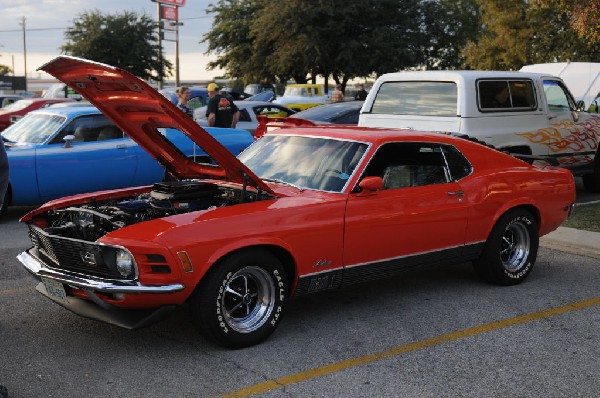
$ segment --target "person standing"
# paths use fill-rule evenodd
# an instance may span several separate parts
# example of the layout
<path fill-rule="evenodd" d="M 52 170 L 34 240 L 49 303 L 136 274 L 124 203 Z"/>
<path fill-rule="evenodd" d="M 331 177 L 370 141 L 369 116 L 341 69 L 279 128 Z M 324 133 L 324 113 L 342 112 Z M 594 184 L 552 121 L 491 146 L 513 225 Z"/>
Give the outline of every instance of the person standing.
<path fill-rule="evenodd" d="M 193 111 L 189 105 L 188 102 L 190 98 L 191 93 L 189 87 L 184 86 L 177 88 L 176 93 L 178 100 L 177 107 L 189 116 L 193 118 Z"/>
<path fill-rule="evenodd" d="M 2 213 L 3 207 L 3 201 L 4 201 L 8 185 L 9 175 L 9 166 L 7 154 L 5 149 L 4 144 L 2 137 L 0 137 L 0 214 Z"/>
<path fill-rule="evenodd" d="M 219 87 L 216 83 L 211 83 L 207 86 L 209 98 L 206 114 L 208 121 L 208 125 L 211 127 L 235 128 L 239 119 L 240 113 L 234 102 L 219 94 Z"/>
<path fill-rule="evenodd" d="M 339 102 L 343 102 L 344 100 L 344 95 L 342 91 L 341 90 L 341 85 L 339 84 L 338 83 L 335 87 L 335 88 L 331 95 L 331 102 L 334 103 Z"/>
<path fill-rule="evenodd" d="M 359 83 L 359 89 L 356 93 L 354 99 L 359 101 L 363 101 L 365 100 L 367 96 L 367 92 L 365 89 L 365 85 L 361 83 L 360 85 Z"/>

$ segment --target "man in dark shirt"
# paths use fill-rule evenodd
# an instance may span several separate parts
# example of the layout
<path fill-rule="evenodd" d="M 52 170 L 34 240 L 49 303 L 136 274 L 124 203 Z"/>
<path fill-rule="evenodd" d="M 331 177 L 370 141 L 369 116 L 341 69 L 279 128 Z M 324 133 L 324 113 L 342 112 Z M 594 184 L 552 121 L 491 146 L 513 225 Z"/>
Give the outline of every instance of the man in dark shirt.
<path fill-rule="evenodd" d="M 355 96 L 355 100 L 363 101 L 365 100 L 367 96 L 367 92 L 365 89 L 365 88 L 364 84 L 359 84 L 359 89 L 356 93 Z"/>
<path fill-rule="evenodd" d="M 239 110 L 234 102 L 219 94 L 219 89 L 218 85 L 214 83 L 211 83 L 207 86 L 208 94 L 210 98 L 207 105 L 206 115 L 208 119 L 208 126 L 215 127 L 235 128 L 239 119 Z"/>

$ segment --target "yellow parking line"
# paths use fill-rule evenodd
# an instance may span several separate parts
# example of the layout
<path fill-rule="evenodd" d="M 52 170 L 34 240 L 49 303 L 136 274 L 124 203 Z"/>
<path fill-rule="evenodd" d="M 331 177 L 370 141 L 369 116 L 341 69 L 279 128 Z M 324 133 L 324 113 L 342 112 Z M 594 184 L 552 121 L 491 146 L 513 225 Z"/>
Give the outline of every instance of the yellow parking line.
<path fill-rule="evenodd" d="M 22 288 L 7 290 L 0 290 L 0 295 L 3 294 L 11 294 L 18 293 L 26 291 L 30 291 L 33 290 L 33 287 L 25 287 L 27 288 Z"/>
<path fill-rule="evenodd" d="M 334 373 L 347 369 L 359 366 L 433 346 L 487 332 L 533 321 L 593 306 L 600 304 L 600 297 L 551 309 L 523 315 L 461 330 L 396 347 L 387 350 L 326 365 L 261 383 L 222 395 L 222 397 L 247 397 L 283 387 L 289 385 Z"/>

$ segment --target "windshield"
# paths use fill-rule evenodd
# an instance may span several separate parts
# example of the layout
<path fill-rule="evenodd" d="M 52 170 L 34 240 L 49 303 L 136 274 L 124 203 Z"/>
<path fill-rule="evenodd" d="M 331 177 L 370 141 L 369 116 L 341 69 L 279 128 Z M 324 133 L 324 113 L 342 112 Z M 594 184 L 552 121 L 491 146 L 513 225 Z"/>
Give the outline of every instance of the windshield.
<path fill-rule="evenodd" d="M 295 87 L 287 87 L 284 92 L 284 96 L 308 96 L 307 90 L 305 88 Z"/>
<path fill-rule="evenodd" d="M 64 116 L 43 114 L 28 114 L 16 123 L 10 126 L 5 130 L 2 133 L 3 138 L 11 142 L 28 143 L 33 143 L 38 144 L 46 142 L 58 129 L 64 122 L 66 118 Z"/>
<path fill-rule="evenodd" d="M 263 180 L 287 183 L 303 188 L 335 192 L 341 192 L 352 175 L 363 156 L 368 146 L 364 143 L 326 138 L 285 135 L 266 135 L 256 142 L 242 153 L 239 158 L 247 167 Z"/>
<path fill-rule="evenodd" d="M 7 106 L 6 106 L 2 109 L 3 111 L 10 112 L 18 111 L 24 109 L 32 104 L 34 102 L 31 100 L 19 100 Z"/>

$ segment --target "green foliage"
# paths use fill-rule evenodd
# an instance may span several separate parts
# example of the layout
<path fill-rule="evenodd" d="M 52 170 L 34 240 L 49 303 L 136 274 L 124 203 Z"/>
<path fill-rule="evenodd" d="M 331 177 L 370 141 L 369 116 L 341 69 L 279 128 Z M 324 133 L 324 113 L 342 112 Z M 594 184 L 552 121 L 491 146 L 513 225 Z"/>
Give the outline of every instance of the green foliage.
<path fill-rule="evenodd" d="M 477 37 L 468 42 L 462 53 L 465 58 L 465 66 L 472 69 L 517 70 L 527 64 L 553 62 L 578 61 L 597 61 L 600 57 L 600 49 L 590 41 L 586 41 L 574 29 L 574 16 L 569 7 L 561 6 L 562 0 L 540 0 L 536 1 L 522 0 L 478 0 L 482 14 L 481 30 Z"/>
<path fill-rule="evenodd" d="M 465 58 L 462 52 L 468 41 L 476 38 L 481 26 L 481 14 L 477 0 L 441 0 L 425 2 L 423 6 L 423 33 L 429 40 L 420 50 L 423 58 L 421 64 L 426 69 L 455 69 L 463 67 Z"/>
<path fill-rule="evenodd" d="M 403 0 L 365 0 L 358 2 L 349 2 L 345 0 L 321 0 L 308 2 L 304 0 L 282 0 L 275 2 L 263 0 L 221 0 L 206 11 L 216 14 L 212 29 L 202 40 L 209 43 L 208 52 L 217 54 L 217 59 L 209 66 L 226 68 L 230 76 L 241 76 L 247 81 L 284 81 L 291 78 L 300 83 L 318 76 L 332 76 L 335 81 L 344 85 L 350 79 L 418 66 L 423 59 L 419 49 L 427 45 L 429 38 L 422 34 L 421 1 Z"/>
<path fill-rule="evenodd" d="M 65 33 L 66 44 L 60 47 L 63 53 L 119 67 L 143 79 L 150 80 L 158 80 L 162 77 L 170 75 L 172 70 L 172 64 L 161 54 L 160 58 L 157 37 L 155 33 L 156 23 L 148 16 L 144 14 L 140 16 L 133 12 L 125 11 L 119 14 L 103 14 L 97 10 L 84 12 L 75 19 L 72 27 L 68 28 Z"/>
<path fill-rule="evenodd" d="M 600 49 L 592 39 L 600 29 L 600 4 L 597 0 L 584 0 L 574 3 L 564 0 L 366 0 L 358 1 L 336 0 L 280 0 L 275 2 L 264 0 L 220 0 L 206 11 L 215 14 L 212 30 L 202 38 L 208 45 L 208 54 L 217 54 L 217 59 L 208 65 L 225 69 L 228 76 L 242 78 L 246 83 L 259 81 L 284 82 L 291 78 L 300 83 L 322 76 L 344 86 L 349 79 L 408 69 L 473 69 L 518 70 L 525 64 L 562 61 L 597 61 L 600 57 Z M 586 28 L 581 32 L 576 29 L 583 17 L 588 18 Z"/>
<path fill-rule="evenodd" d="M 13 70 L 9 67 L 5 65 L 0 65 L 0 76 L 4 76 L 10 74 L 12 71 Z"/>

